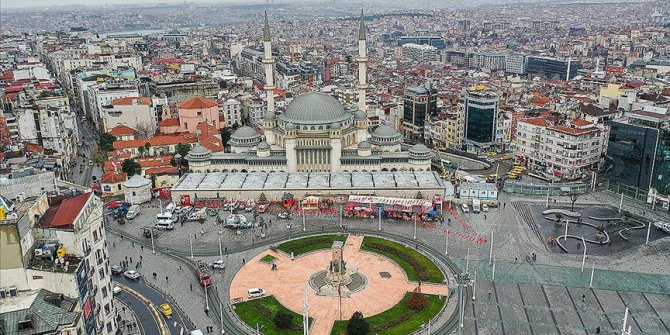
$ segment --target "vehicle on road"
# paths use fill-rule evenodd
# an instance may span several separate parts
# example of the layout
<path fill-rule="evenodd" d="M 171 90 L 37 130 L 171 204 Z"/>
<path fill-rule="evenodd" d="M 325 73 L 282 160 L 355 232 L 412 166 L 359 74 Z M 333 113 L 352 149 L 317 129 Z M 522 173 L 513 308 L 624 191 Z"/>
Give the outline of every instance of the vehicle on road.
<path fill-rule="evenodd" d="M 204 335 L 202 331 L 198 329 L 192 331 L 188 334 L 191 335 Z"/>
<path fill-rule="evenodd" d="M 161 303 L 160 308 L 161 312 L 165 317 L 169 319 L 171 318 L 173 313 L 170 305 L 166 303 L 162 304 Z"/>
<path fill-rule="evenodd" d="M 206 287 L 212 285 L 212 282 L 209 271 L 206 264 L 201 260 L 197 260 L 199 261 L 196 261 L 196 276 L 200 282 L 201 285 Z"/>
<path fill-rule="evenodd" d="M 140 273 L 134 270 L 128 270 L 123 273 L 124 277 L 128 278 L 129 279 L 138 280 L 140 277 Z"/>
<path fill-rule="evenodd" d="M 113 265 L 110 267 L 113 275 L 120 275 L 124 273 L 125 272 L 125 268 L 119 265 Z"/>
<path fill-rule="evenodd" d="M 114 295 L 118 294 L 122 292 L 122 289 L 118 286 L 114 285 L 112 289 L 112 291 Z"/>
<path fill-rule="evenodd" d="M 218 261 L 211 262 L 207 265 L 212 269 L 225 269 L 225 262 L 222 260 L 216 260 Z"/>
<path fill-rule="evenodd" d="M 282 212 L 278 214 L 277 217 L 281 219 L 290 219 L 290 214 L 287 212 Z"/>
<path fill-rule="evenodd" d="M 173 213 L 178 214 L 182 212 L 183 211 L 183 207 L 181 206 L 176 206 L 174 209 Z"/>
<path fill-rule="evenodd" d="M 654 223 L 654 226 L 660 230 L 666 233 L 670 234 L 670 223 L 658 221 Z"/>
<path fill-rule="evenodd" d="M 248 297 L 249 299 L 262 297 L 266 295 L 266 293 L 264 289 L 260 288 L 252 288 L 248 290 Z"/>
<path fill-rule="evenodd" d="M 462 206 L 461 206 L 464 213 L 469 213 L 469 206 L 466 204 L 462 204 Z"/>
<path fill-rule="evenodd" d="M 174 202 L 170 202 L 165 208 L 165 212 L 172 213 L 174 212 L 177 206 Z"/>
<path fill-rule="evenodd" d="M 184 206 L 183 208 L 183 212 L 186 213 L 192 212 L 191 211 L 195 208 L 192 206 Z"/>
<path fill-rule="evenodd" d="M 479 213 L 481 210 L 481 200 L 479 199 L 473 199 L 472 202 L 472 209 L 473 213 Z"/>
<path fill-rule="evenodd" d="M 489 208 L 487 204 L 482 204 L 481 206 L 482 212 L 488 212 L 489 210 Z"/>
<path fill-rule="evenodd" d="M 135 218 L 139 213 L 140 209 L 139 205 L 132 205 L 128 210 L 128 211 L 126 214 L 126 219 L 131 220 Z"/>
<path fill-rule="evenodd" d="M 158 221 L 154 224 L 153 228 L 155 229 L 162 230 L 173 230 L 174 228 L 174 222 L 170 221 Z"/>
<path fill-rule="evenodd" d="M 169 212 L 164 212 L 166 213 L 161 213 L 156 215 L 156 220 L 157 222 L 166 221 L 166 222 L 169 221 L 175 223 L 177 223 L 179 219 L 179 215 L 173 215 L 173 214 Z"/>
<path fill-rule="evenodd" d="M 91 159 L 88 160 L 88 165 L 91 166 L 95 165 L 94 164 L 93 160 Z"/>
<path fill-rule="evenodd" d="M 225 222 L 225 226 L 229 228 L 244 229 L 253 227 L 252 226 L 252 225 L 249 221 L 244 215 L 240 214 L 231 214 L 226 218 Z"/>
<path fill-rule="evenodd" d="M 131 205 L 130 203 L 122 201 L 114 201 L 109 203 L 105 206 L 109 209 L 115 209 L 119 207 L 128 207 L 128 209 Z"/>
<path fill-rule="evenodd" d="M 157 228 L 145 226 L 147 227 L 142 227 L 142 233 L 143 237 L 147 238 L 151 238 L 153 233 L 153 237 L 156 238 L 157 236 L 157 230 L 155 229 Z"/>

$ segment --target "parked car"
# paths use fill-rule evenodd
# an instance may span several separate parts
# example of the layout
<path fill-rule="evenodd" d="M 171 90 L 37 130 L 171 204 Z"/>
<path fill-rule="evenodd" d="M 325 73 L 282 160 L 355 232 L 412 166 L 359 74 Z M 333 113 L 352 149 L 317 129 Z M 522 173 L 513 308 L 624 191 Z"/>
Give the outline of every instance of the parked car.
<path fill-rule="evenodd" d="M 211 262 L 207 265 L 212 269 L 225 269 L 225 262 L 222 260 L 218 260 L 214 262 Z"/>
<path fill-rule="evenodd" d="M 252 288 L 248 290 L 248 297 L 249 299 L 262 297 L 266 295 L 266 292 L 261 288 Z"/>
<path fill-rule="evenodd" d="M 166 303 L 160 305 L 160 309 L 163 315 L 167 318 L 171 318 L 172 314 L 173 313 L 170 305 Z"/>
<path fill-rule="evenodd" d="M 95 165 L 94 164 L 93 160 L 91 159 L 88 160 L 88 165 L 91 166 Z"/>
<path fill-rule="evenodd" d="M 123 273 L 124 277 L 128 278 L 129 279 L 138 280 L 140 276 L 140 273 L 134 270 L 128 270 Z"/>
<path fill-rule="evenodd" d="M 126 219 L 131 220 L 135 218 L 139 213 L 140 212 L 140 208 L 139 205 L 132 205 L 128 210 L 126 215 Z"/>
<path fill-rule="evenodd" d="M 172 212 L 178 214 L 182 212 L 184 208 L 181 206 L 177 206 L 174 208 L 174 212 Z"/>
<path fill-rule="evenodd" d="M 183 212 L 187 213 L 191 212 L 194 208 L 193 206 L 184 206 L 183 208 Z"/>
<path fill-rule="evenodd" d="M 122 292 L 122 289 L 119 287 L 115 285 L 114 285 L 112 289 L 114 295 L 118 294 Z"/>
<path fill-rule="evenodd" d="M 278 218 L 283 219 L 290 219 L 290 214 L 287 212 L 282 212 L 278 214 Z"/>
<path fill-rule="evenodd" d="M 462 204 L 462 206 L 461 206 L 464 213 L 469 213 L 469 206 L 466 204 Z"/>
<path fill-rule="evenodd" d="M 489 210 L 489 208 L 487 204 L 482 204 L 481 208 L 482 210 L 482 212 L 488 212 Z"/>
<path fill-rule="evenodd" d="M 112 265 L 111 267 L 111 271 L 113 275 L 119 275 L 123 274 L 125 270 L 126 269 L 119 265 Z"/>

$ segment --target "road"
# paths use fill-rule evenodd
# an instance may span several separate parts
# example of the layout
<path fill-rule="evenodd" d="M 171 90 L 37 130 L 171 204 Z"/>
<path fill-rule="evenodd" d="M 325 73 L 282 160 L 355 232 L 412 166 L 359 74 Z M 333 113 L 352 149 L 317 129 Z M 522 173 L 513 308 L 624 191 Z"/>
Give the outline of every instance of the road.
<path fill-rule="evenodd" d="M 163 293 L 150 286 L 141 278 L 137 281 L 128 279 L 122 276 L 114 276 L 114 282 L 131 289 L 140 295 L 156 308 L 158 315 L 163 320 L 156 320 L 156 315 L 154 315 L 149 306 L 139 298 L 129 292 L 124 290 L 124 292 L 118 295 L 118 298 L 129 304 L 138 316 L 145 334 L 161 334 L 159 322 L 164 321 L 170 334 L 176 335 L 185 334 L 192 330 L 185 322 L 181 311 L 173 301 Z M 160 305 L 165 303 L 169 303 L 173 310 L 173 316 L 169 319 L 164 319 L 159 309 Z"/>
<path fill-rule="evenodd" d="M 93 149 L 98 146 L 97 145 L 98 140 L 96 131 L 91 127 L 89 122 L 87 121 L 79 124 L 80 140 L 78 150 L 78 154 L 85 156 L 83 157 L 77 157 L 76 161 L 77 165 L 73 169 L 73 174 L 71 180 L 73 182 L 85 186 L 90 186 L 92 176 L 101 177 L 102 171 L 100 167 L 96 165 L 88 165 L 88 160 L 91 159 Z M 83 163 L 83 169 L 80 174 L 80 167 Z"/>

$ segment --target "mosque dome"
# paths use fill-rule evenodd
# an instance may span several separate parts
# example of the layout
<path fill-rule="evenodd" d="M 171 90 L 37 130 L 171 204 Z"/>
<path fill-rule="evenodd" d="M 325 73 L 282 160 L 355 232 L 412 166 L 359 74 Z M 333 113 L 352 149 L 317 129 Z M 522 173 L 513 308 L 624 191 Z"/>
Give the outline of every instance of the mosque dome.
<path fill-rule="evenodd" d="M 307 125 L 328 125 L 337 122 L 341 122 L 350 118 L 351 114 L 346 112 L 338 100 L 329 95 L 318 92 L 310 92 L 296 97 L 288 106 L 283 114 L 278 117 L 283 121 L 296 124 Z"/>
<path fill-rule="evenodd" d="M 231 139 L 251 139 L 256 137 L 260 137 L 260 135 L 252 128 L 248 126 L 243 126 L 238 129 L 231 135 Z"/>

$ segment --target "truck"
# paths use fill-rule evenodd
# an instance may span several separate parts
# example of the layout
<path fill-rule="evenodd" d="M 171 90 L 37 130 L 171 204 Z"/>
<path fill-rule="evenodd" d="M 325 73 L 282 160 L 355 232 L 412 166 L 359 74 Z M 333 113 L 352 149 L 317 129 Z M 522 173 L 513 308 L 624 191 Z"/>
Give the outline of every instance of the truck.
<path fill-rule="evenodd" d="M 473 213 L 479 213 L 481 210 L 481 200 L 479 199 L 473 199 L 472 203 L 472 207 Z"/>

